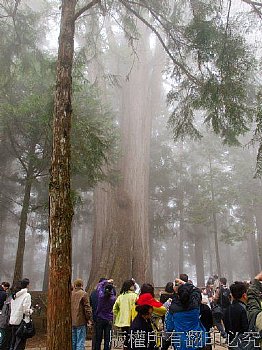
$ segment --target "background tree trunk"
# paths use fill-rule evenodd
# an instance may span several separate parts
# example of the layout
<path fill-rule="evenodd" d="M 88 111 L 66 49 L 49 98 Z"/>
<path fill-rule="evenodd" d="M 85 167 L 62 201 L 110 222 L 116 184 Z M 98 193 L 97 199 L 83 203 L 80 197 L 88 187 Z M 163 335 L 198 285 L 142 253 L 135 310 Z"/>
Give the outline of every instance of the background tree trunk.
<path fill-rule="evenodd" d="M 216 213 L 215 196 L 214 185 L 214 181 L 212 163 L 210 155 L 209 157 L 209 161 L 210 179 L 211 196 L 212 204 L 212 213 L 214 229 L 214 237 L 215 249 L 215 253 L 217 269 L 217 273 L 220 278 L 221 276 L 221 267 L 219 251 L 218 234 L 217 216 Z"/>
<path fill-rule="evenodd" d="M 20 224 L 18 238 L 18 244 L 16 256 L 15 266 L 13 279 L 13 283 L 17 281 L 22 279 L 23 275 L 23 264 L 24 260 L 25 242 L 25 237 L 27 225 L 28 212 L 30 203 L 30 198 L 33 179 L 33 168 L 31 160 L 28 167 L 28 169 L 27 176 L 25 180 L 25 186 L 24 195 L 21 214 L 20 217 Z"/>
<path fill-rule="evenodd" d="M 203 225 L 197 224 L 194 225 L 195 245 L 195 263 L 196 267 L 197 285 L 198 287 L 202 287 L 205 286 L 205 280 L 204 267 L 203 248 Z"/>

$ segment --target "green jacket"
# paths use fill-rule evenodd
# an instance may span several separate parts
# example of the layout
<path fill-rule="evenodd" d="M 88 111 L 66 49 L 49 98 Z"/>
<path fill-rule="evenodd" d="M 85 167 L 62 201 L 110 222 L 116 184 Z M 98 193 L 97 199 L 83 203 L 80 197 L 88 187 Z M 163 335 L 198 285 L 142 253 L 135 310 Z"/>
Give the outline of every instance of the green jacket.
<path fill-rule="evenodd" d="M 138 296 L 135 292 L 129 291 L 128 293 L 122 294 L 119 295 L 113 307 L 113 311 L 115 318 L 115 326 L 120 327 L 130 327 L 131 322 L 132 322 L 136 315 L 135 308 L 135 303 L 138 297 Z"/>
<path fill-rule="evenodd" d="M 247 308 L 248 318 L 249 322 L 259 314 L 262 310 L 261 302 L 262 300 L 262 283 L 258 280 L 255 279 L 252 283 L 248 290 L 247 295 L 248 299 L 247 304 Z"/>

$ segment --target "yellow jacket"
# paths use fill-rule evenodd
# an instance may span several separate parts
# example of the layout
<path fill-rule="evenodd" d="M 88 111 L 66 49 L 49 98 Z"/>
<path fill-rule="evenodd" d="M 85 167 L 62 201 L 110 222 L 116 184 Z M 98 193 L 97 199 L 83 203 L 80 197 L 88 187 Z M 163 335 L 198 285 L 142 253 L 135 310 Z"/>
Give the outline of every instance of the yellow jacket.
<path fill-rule="evenodd" d="M 129 327 L 136 315 L 135 307 L 135 303 L 138 297 L 136 293 L 129 291 L 129 292 L 122 294 L 119 295 L 113 307 L 113 311 L 115 319 L 115 323 L 114 321 L 115 326 L 120 327 Z"/>

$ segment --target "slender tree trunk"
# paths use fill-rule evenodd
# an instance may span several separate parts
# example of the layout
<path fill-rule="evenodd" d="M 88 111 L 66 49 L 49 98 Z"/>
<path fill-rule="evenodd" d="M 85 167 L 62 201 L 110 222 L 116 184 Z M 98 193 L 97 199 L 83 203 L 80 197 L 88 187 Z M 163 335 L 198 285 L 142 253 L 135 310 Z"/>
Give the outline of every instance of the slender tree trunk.
<path fill-rule="evenodd" d="M 70 176 L 70 158 L 71 146 L 70 142 L 72 107 L 71 101 L 72 95 L 72 71 L 74 48 L 75 12 L 76 0 L 63 0 L 60 29 L 57 69 L 56 88 L 54 112 L 53 133 L 53 149 L 51 163 L 51 174 L 49 190 L 50 216 L 49 226 L 50 234 L 49 277 L 47 320 L 47 350 L 72 350 L 71 327 L 71 262 L 72 258 L 71 235 L 71 227 L 73 212 L 71 199 Z"/>
<path fill-rule="evenodd" d="M 262 266 L 262 211 L 261 207 L 255 206 L 254 207 L 254 211 L 256 222 L 257 234 L 258 248 L 258 252 L 260 264 L 261 268 Z"/>
<path fill-rule="evenodd" d="M 14 271 L 13 282 L 15 282 L 22 279 L 23 273 L 24 252 L 25 250 L 25 239 L 27 223 L 28 213 L 30 202 L 30 198 L 33 179 L 33 168 L 31 163 L 29 163 L 27 176 L 25 180 L 25 186 L 24 195 L 21 214 L 20 219 L 20 224 L 18 238 L 18 244 L 16 256 L 15 267 Z"/>
<path fill-rule="evenodd" d="M 215 204 L 215 198 L 214 183 L 213 172 L 211 158 L 209 155 L 209 159 L 210 177 L 211 192 L 212 208 L 212 213 L 214 229 L 214 236 L 215 248 L 215 252 L 217 268 L 217 273 L 220 278 L 221 276 L 221 268 L 219 251 L 218 236 L 218 231 L 217 220 Z"/>
<path fill-rule="evenodd" d="M 201 287 L 205 286 L 205 280 L 204 267 L 203 248 L 203 226 L 199 224 L 195 224 L 194 226 L 195 242 L 195 262 L 196 268 L 197 282 L 197 286 Z"/>
<path fill-rule="evenodd" d="M 48 242 L 46 252 L 45 267 L 44 272 L 44 276 L 42 290 L 44 291 L 48 291 L 49 271 L 49 254 L 50 248 L 49 239 L 48 237 Z"/>
<path fill-rule="evenodd" d="M 4 271 L 4 254 L 5 250 L 6 234 L 5 229 L 4 231 L 5 226 L 4 224 L 6 213 L 5 209 L 3 207 L 1 208 L 0 209 L 0 242 L 1 240 L 0 249 L 0 276 L 2 279 L 5 272 Z"/>
<path fill-rule="evenodd" d="M 214 272 L 213 274 L 213 261 L 212 250 L 210 238 L 210 234 L 207 226 L 206 238 L 207 236 L 207 245 L 209 261 L 209 272 L 210 276 L 213 276 Z"/>

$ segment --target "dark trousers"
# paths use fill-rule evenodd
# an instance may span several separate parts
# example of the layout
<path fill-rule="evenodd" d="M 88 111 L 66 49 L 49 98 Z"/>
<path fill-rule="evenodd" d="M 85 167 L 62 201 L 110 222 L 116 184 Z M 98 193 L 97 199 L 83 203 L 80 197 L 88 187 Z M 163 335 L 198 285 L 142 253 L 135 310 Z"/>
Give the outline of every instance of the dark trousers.
<path fill-rule="evenodd" d="M 91 346 L 92 350 L 95 350 L 96 334 L 96 325 L 94 320 L 94 323 L 92 327 L 92 348 Z"/>
<path fill-rule="evenodd" d="M 95 350 L 101 350 L 101 345 L 103 337 L 104 337 L 104 350 L 110 350 L 111 342 L 111 341 L 112 321 L 105 320 L 98 318 L 97 318 L 95 326 L 96 339 L 95 342 Z"/>
<path fill-rule="evenodd" d="M 26 345 L 26 339 L 22 339 L 16 336 L 16 332 L 19 327 L 19 325 L 12 325 L 11 328 L 12 336 L 11 341 L 10 350 L 24 350 Z"/>
<path fill-rule="evenodd" d="M 9 350 L 10 346 L 11 338 L 11 328 L 10 326 L 4 329 L 0 329 L 0 350 Z"/>

